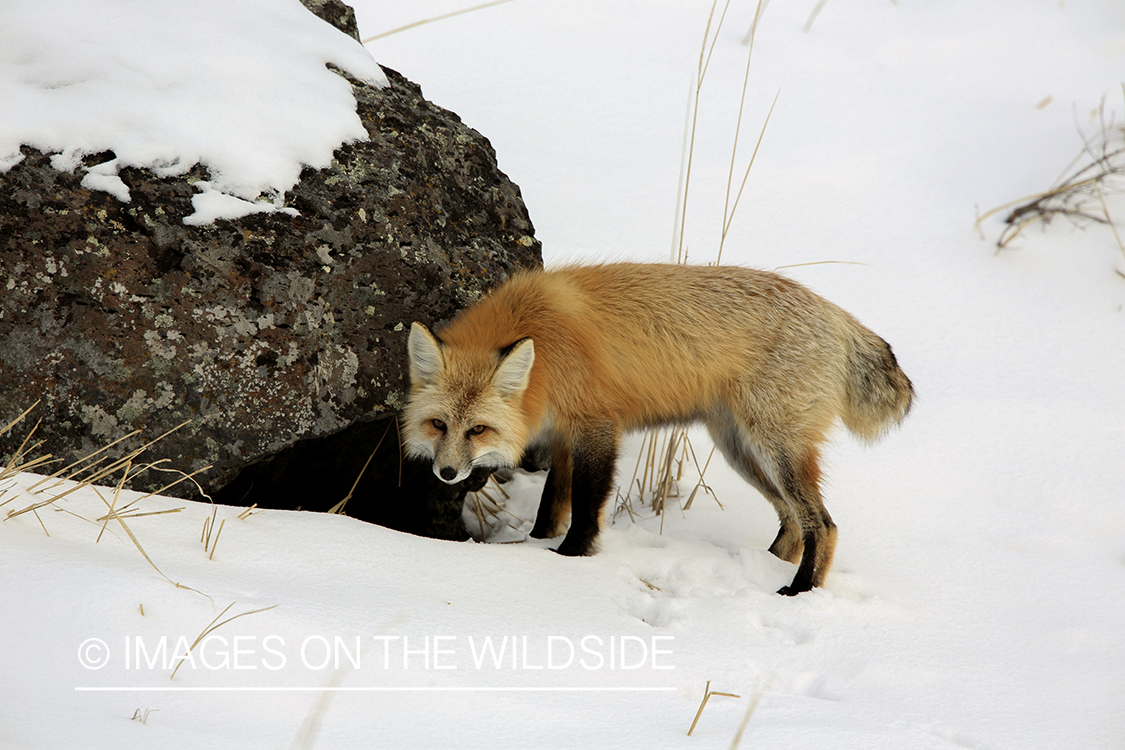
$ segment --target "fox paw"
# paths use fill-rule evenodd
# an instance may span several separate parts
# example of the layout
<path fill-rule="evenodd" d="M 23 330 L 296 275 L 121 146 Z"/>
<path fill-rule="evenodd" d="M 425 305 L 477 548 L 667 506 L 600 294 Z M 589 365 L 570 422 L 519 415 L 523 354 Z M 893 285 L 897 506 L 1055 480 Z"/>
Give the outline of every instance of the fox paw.
<path fill-rule="evenodd" d="M 551 550 L 561 555 L 574 557 L 587 556 L 593 554 L 593 545 L 590 543 L 569 543 L 569 540 L 565 539 L 558 547 Z"/>
<path fill-rule="evenodd" d="M 806 588 L 796 588 L 791 585 L 787 585 L 778 590 L 776 593 L 780 595 L 792 597 L 809 590 L 811 590 Z"/>

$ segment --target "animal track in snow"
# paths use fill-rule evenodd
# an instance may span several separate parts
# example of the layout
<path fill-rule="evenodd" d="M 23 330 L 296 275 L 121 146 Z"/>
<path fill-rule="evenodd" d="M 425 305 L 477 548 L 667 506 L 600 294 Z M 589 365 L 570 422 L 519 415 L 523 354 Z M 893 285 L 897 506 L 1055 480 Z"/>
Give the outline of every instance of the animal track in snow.
<path fill-rule="evenodd" d="M 806 625 L 767 616 L 757 618 L 757 623 L 762 630 L 780 642 L 790 645 L 805 645 L 815 643 L 816 637 L 812 629 Z"/>

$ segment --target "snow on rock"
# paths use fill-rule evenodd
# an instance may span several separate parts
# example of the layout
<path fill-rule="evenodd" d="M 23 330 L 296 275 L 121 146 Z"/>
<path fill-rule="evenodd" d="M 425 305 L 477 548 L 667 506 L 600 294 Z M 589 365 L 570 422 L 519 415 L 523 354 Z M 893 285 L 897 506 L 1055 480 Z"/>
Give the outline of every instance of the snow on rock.
<path fill-rule="evenodd" d="M 348 81 L 325 66 L 335 65 L 360 81 L 381 87 L 387 84 L 383 72 L 361 45 L 312 14 L 296 0 L 247 0 L 235 4 L 217 0 L 161 0 L 154 2 L 91 0 L 80 3 L 42 3 L 31 0 L 12 0 L 0 8 L 0 173 L 22 161 L 21 145 L 60 155 L 54 165 L 62 170 L 82 169 L 82 157 L 111 151 L 113 157 L 86 170 L 83 186 L 104 191 L 127 203 L 130 193 L 117 175 L 125 167 L 145 167 L 166 175 L 182 175 L 199 162 L 210 170 L 211 178 L 193 202 L 196 211 L 184 221 L 197 224 L 277 209 L 278 196 L 294 186 L 303 166 L 325 167 L 340 144 L 366 138 Z"/>

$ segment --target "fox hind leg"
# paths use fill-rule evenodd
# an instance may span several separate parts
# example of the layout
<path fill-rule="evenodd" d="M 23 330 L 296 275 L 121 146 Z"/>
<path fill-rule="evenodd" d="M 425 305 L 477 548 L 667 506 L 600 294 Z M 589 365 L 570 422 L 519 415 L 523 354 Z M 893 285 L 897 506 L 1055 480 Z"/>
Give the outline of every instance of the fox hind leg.
<path fill-rule="evenodd" d="M 707 421 L 713 439 L 728 462 L 745 480 L 761 492 L 776 510 L 779 520 L 779 531 L 768 551 L 779 558 L 798 565 L 798 570 L 791 584 L 780 589 L 778 593 L 791 596 L 821 585 L 832 561 L 836 538 L 836 527 L 823 504 L 819 490 L 819 470 L 815 448 L 799 462 L 775 440 L 769 448 L 767 442 L 750 436 L 732 413 L 724 412 Z"/>
<path fill-rule="evenodd" d="M 797 463 L 783 452 L 778 458 L 777 470 L 783 491 L 791 500 L 797 512 L 803 540 L 803 550 L 797 572 L 791 584 L 780 589 L 778 593 L 791 596 L 822 585 L 832 562 L 837 538 L 837 529 L 822 501 L 819 490 L 819 467 L 815 450 Z"/>
<path fill-rule="evenodd" d="M 762 467 L 764 462 L 755 459 L 755 453 L 761 453 L 746 440 L 731 415 L 727 414 L 708 422 L 709 431 L 713 440 L 732 468 L 767 499 L 774 508 L 779 518 L 779 530 L 768 550 L 780 559 L 796 564 L 801 558 L 803 547 L 803 538 L 797 514 Z"/>
<path fill-rule="evenodd" d="M 778 533 L 768 549 L 773 554 L 780 559 L 795 564 L 801 559 L 803 551 L 803 537 L 800 531 L 799 526 L 793 517 L 788 517 L 780 521 L 780 527 Z"/>

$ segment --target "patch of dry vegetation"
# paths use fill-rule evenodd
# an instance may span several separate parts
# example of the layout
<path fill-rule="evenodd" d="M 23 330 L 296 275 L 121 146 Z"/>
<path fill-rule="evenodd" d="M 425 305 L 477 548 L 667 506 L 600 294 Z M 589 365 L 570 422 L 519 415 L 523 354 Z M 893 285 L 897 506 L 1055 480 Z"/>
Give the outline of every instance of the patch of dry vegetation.
<path fill-rule="evenodd" d="M 1049 225 L 1055 218 L 1063 218 L 1079 228 L 1098 223 L 1109 227 L 1124 257 L 1125 247 L 1106 203 L 1106 196 L 1125 194 L 1125 125 L 1119 124 L 1112 112 L 1107 114 L 1105 98 L 1094 113 L 1098 126 L 1094 137 L 1088 137 L 1079 127 L 1079 135 L 1083 143 L 1082 150 L 1047 190 L 1015 200 L 992 209 L 980 216 L 976 223 L 978 231 L 983 221 L 1002 212 L 1008 212 L 1003 219 L 1005 226 L 996 243 L 998 251 L 1004 249 L 1026 229 L 1035 224 Z"/>

